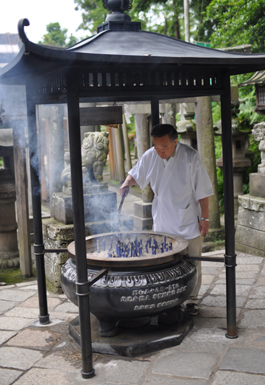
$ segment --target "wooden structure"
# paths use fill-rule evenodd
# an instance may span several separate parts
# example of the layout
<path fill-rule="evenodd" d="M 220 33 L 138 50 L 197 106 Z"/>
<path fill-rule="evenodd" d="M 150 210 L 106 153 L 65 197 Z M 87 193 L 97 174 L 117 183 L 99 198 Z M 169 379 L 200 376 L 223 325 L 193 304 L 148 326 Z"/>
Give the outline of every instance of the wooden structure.
<path fill-rule="evenodd" d="M 89 313 L 89 287 L 92 283 L 87 281 L 86 266 L 86 249 L 82 181 L 79 103 L 84 102 L 106 102 L 147 101 L 151 102 L 152 124 L 159 123 L 159 100 L 210 95 L 221 95 L 221 101 L 225 214 L 225 257 L 227 292 L 227 338 L 237 338 L 236 323 L 236 306 L 235 273 L 236 261 L 234 227 L 233 176 L 231 126 L 230 75 L 262 70 L 265 66 L 265 54 L 235 54 L 198 46 L 166 36 L 149 32 L 141 31 L 140 23 L 131 22 L 129 16 L 123 13 L 131 5 L 132 1 L 104 0 L 105 6 L 113 11 L 99 28 L 97 34 L 69 48 L 65 49 L 34 44 L 27 39 L 24 29 L 30 23 L 26 18 L 19 22 L 19 34 L 21 41 L 21 49 L 15 59 L 0 72 L 0 82 L 7 84 L 26 84 L 27 102 L 33 207 L 35 244 L 34 248 L 37 264 L 40 311 L 40 323 L 49 323 L 46 293 L 44 263 L 45 250 L 43 243 L 41 215 L 40 181 L 35 162 L 37 158 L 36 104 L 67 103 L 69 123 L 69 136 L 71 165 L 77 270 L 77 290 L 79 297 L 79 307 L 83 365 L 82 377 L 90 377 L 94 375 L 92 364 L 91 337 L 86 325 L 90 322 Z"/>

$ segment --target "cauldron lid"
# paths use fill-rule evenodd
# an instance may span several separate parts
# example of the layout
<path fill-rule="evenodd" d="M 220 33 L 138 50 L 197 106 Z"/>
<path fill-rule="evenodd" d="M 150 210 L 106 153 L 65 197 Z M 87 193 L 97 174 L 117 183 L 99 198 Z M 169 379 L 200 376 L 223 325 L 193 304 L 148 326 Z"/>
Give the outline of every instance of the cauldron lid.
<path fill-rule="evenodd" d="M 87 258 L 87 263 L 89 266 L 102 267 L 117 267 L 121 268 L 130 267 L 144 267 L 158 265 L 166 263 L 178 258 L 180 254 L 183 254 L 188 245 L 188 241 L 181 237 L 172 234 L 148 231 L 130 231 L 128 232 L 121 232 L 98 234 L 89 236 L 86 238 Z M 143 247 L 145 242 L 151 237 L 156 239 L 159 243 L 165 236 L 168 242 L 172 242 L 172 250 L 154 255 L 145 253 L 139 257 L 120 257 L 112 258 L 108 257 L 108 253 L 107 248 L 105 253 L 97 253 L 97 242 L 98 240 L 101 246 L 105 240 L 106 247 L 110 242 L 112 237 L 114 243 L 117 238 L 122 239 L 133 239 L 136 237 L 143 240 Z M 75 242 L 71 242 L 68 247 L 68 251 L 72 259 L 76 260 L 75 247 Z"/>

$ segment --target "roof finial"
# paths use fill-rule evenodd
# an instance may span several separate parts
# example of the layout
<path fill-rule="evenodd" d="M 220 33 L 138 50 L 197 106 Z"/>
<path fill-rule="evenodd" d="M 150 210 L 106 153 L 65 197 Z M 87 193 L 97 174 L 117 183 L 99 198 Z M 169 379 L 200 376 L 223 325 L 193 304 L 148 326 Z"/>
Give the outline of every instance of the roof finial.
<path fill-rule="evenodd" d="M 131 22 L 131 18 L 124 12 L 132 8 L 133 0 L 102 0 L 103 6 L 107 9 L 111 11 L 111 13 L 107 15 L 106 19 L 104 23 L 97 27 L 97 33 L 108 30 L 122 31 L 126 30 L 129 31 L 137 31 L 141 30 L 141 22 Z"/>
<path fill-rule="evenodd" d="M 132 8 L 132 6 L 133 0 L 103 0 L 103 4 L 104 8 L 105 8 L 112 11 L 113 12 L 123 12 Z"/>

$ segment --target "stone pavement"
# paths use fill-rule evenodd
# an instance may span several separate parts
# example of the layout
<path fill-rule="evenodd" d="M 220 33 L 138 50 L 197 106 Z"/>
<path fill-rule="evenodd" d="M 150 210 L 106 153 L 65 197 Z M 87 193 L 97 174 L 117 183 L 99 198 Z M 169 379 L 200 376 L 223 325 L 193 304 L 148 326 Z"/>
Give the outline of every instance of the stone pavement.
<path fill-rule="evenodd" d="M 38 298 L 36 281 L 34 280 L 19 284 L 0 287 L 0 384 L 33 385 L 39 384 L 62 385 L 87 383 L 93 385 L 205 385 L 214 384 L 263 385 L 265 381 L 265 270 L 263 258 L 241 253 L 238 253 L 237 264 L 237 314 L 239 339 L 229 339 L 225 338 L 226 326 L 225 269 L 220 262 L 202 262 L 203 280 L 199 298 L 200 314 L 194 318 L 194 328 L 179 346 L 134 358 L 121 357 L 108 355 L 93 355 L 93 365 L 97 375 L 91 379 L 82 379 L 80 372 L 81 368 L 81 356 L 80 349 L 68 334 L 68 322 L 77 316 L 77 308 L 63 295 L 54 295 L 48 292 L 48 303 L 51 322 L 50 326 L 38 326 Z M 223 256 L 224 250 L 203 254 L 208 255 Z"/>
<path fill-rule="evenodd" d="M 91 379 L 82 379 L 81 374 L 81 355 L 79 347 L 68 334 L 68 323 L 78 315 L 78 309 L 65 296 L 48 293 L 48 306 L 51 322 L 50 326 L 38 326 L 38 298 L 36 280 L 32 279 L 24 283 L 8 286 L 0 286 L 0 385 L 36 385 L 40 384 L 59 385 L 81 384 L 104 385 L 265 385 L 265 262 L 263 258 L 237 252 L 237 301 L 238 339 L 226 339 L 226 300 L 225 269 L 222 263 L 214 262 L 202 262 L 202 285 L 199 295 L 199 315 L 194 318 L 194 327 L 182 343 L 178 346 L 133 358 L 94 354 L 93 361 L 96 376 Z M 133 215 L 133 203 L 140 198 L 130 193 L 123 204 L 122 212 Z M 206 256 L 224 256 L 224 249 L 204 254 Z"/>

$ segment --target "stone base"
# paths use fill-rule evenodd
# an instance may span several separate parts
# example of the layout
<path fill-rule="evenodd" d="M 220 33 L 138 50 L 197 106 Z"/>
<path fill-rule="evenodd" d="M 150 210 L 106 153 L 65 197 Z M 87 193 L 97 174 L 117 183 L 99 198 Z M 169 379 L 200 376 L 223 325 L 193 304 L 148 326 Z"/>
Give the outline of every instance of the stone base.
<path fill-rule="evenodd" d="M 253 173 L 249 175 L 249 183 L 250 195 L 257 197 L 260 197 L 265 198 L 265 175 L 260 173 Z"/>
<path fill-rule="evenodd" d="M 133 218 L 134 228 L 136 230 L 152 230 L 153 226 L 153 221 L 152 217 L 150 218 L 142 218 L 131 215 L 132 220 Z"/>
<path fill-rule="evenodd" d="M 137 216 L 141 218 L 151 218 L 152 216 L 152 202 L 146 202 L 140 201 L 134 203 L 134 212 L 135 216 Z"/>
<path fill-rule="evenodd" d="M 238 217 L 235 240 L 236 242 L 236 249 L 244 252 L 260 256 L 265 257 L 265 198 L 258 197 L 252 196 L 248 194 L 239 196 L 239 206 Z"/>
<path fill-rule="evenodd" d="M 65 224 L 53 218 L 45 218 L 43 221 L 43 237 L 45 249 L 66 248 L 74 239 L 74 224 Z M 45 253 L 45 263 L 46 281 L 48 290 L 56 294 L 62 293 L 61 282 L 61 268 L 68 258 L 68 253 Z M 133 231 L 133 220 L 129 217 L 116 214 L 112 216 L 110 220 L 91 222 L 86 223 L 86 236 L 94 234 L 106 233 L 120 231 Z"/>
<path fill-rule="evenodd" d="M 146 202 L 140 201 L 134 203 L 134 215 L 130 215 L 133 219 L 134 224 L 134 228 L 137 230 L 152 230 L 153 225 L 152 212 L 152 202 Z"/>
<path fill-rule="evenodd" d="M 99 337 L 98 332 L 98 322 L 95 317 L 91 314 L 91 328 L 92 350 L 93 353 L 107 354 L 131 357 L 133 357 L 171 347 L 179 345 L 193 327 L 193 319 L 182 311 L 182 318 L 169 325 L 159 325 L 157 321 L 157 317 L 151 317 L 151 320 L 149 324 L 135 328 L 125 328 L 118 324 L 119 334 L 113 337 Z M 69 323 L 69 332 L 80 347 L 80 337 L 79 316 Z"/>
<path fill-rule="evenodd" d="M 101 191 L 96 193 L 84 194 L 84 203 L 85 221 L 88 222 L 106 220 L 110 214 L 111 215 L 117 211 L 117 198 L 116 193 L 108 191 Z M 63 192 L 54 193 L 52 197 L 53 214 L 55 219 L 65 224 L 73 224 L 73 219 L 72 196 Z"/>

